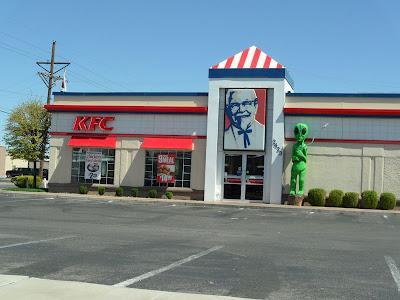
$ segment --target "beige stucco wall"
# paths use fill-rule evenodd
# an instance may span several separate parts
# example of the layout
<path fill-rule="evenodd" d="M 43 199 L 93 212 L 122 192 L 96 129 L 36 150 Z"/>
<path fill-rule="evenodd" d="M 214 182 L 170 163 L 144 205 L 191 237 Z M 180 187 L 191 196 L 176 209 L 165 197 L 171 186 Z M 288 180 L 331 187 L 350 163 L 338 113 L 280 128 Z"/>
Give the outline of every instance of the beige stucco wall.
<path fill-rule="evenodd" d="M 72 156 L 72 148 L 68 146 L 68 142 L 71 137 L 56 137 L 52 136 L 50 140 L 50 145 L 49 176 L 49 183 L 71 183 Z"/>
<path fill-rule="evenodd" d="M 286 96 L 285 101 L 285 108 L 331 108 L 342 109 L 346 108 L 348 109 L 352 108 L 357 109 L 399 109 L 400 105 L 400 98 L 390 98 L 368 97 L 306 97 L 290 96 Z"/>
<path fill-rule="evenodd" d="M 352 191 L 360 193 L 365 190 L 373 189 L 379 193 L 384 192 L 394 192 L 399 200 L 400 196 L 400 147 L 396 145 L 344 143 L 315 143 L 308 146 L 308 157 L 307 172 L 305 190 L 317 187 L 324 188 L 328 192 L 333 189 L 341 189 L 346 192 Z M 284 193 L 288 193 L 289 189 L 291 162 L 291 151 L 293 143 L 288 143 L 285 148 L 284 155 L 284 168 L 283 179 Z"/>
<path fill-rule="evenodd" d="M 140 150 L 141 139 L 133 138 L 118 138 L 117 142 L 116 157 L 116 163 L 115 167 L 117 172 L 115 172 L 115 181 L 116 185 L 138 187 L 143 186 L 144 182 L 145 162 L 145 152 Z"/>
<path fill-rule="evenodd" d="M 204 190 L 205 168 L 206 143 L 206 139 L 194 139 L 194 150 L 192 153 L 191 177 L 191 188 L 197 190 Z"/>
<path fill-rule="evenodd" d="M 54 104 L 75 105 L 98 105 L 127 106 L 186 106 L 190 107 L 207 106 L 208 96 L 103 96 L 99 95 L 93 96 L 79 96 L 55 95 Z"/>

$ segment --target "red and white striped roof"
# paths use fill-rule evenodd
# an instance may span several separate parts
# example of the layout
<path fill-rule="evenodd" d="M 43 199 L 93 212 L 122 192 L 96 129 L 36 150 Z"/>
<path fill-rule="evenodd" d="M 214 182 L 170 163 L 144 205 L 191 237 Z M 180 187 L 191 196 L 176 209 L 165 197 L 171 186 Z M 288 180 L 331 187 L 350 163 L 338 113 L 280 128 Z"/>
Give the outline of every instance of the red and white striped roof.
<path fill-rule="evenodd" d="M 213 69 L 226 69 L 257 68 L 266 69 L 271 68 L 284 68 L 284 66 L 279 63 L 260 49 L 255 46 L 252 46 L 238 53 L 211 67 Z"/>

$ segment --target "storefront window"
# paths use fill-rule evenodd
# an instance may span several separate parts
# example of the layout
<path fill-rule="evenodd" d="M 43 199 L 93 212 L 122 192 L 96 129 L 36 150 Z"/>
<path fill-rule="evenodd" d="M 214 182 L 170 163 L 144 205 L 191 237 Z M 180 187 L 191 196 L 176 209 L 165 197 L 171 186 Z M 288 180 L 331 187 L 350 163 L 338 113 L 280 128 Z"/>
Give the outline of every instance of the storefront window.
<path fill-rule="evenodd" d="M 181 187 L 190 187 L 191 161 L 192 152 L 172 151 L 146 151 L 145 171 L 145 175 L 144 186 L 158 186 Z M 158 154 L 172 154 L 176 154 L 175 171 L 175 183 L 161 183 L 157 182 L 157 158 Z"/>
<path fill-rule="evenodd" d="M 114 183 L 115 157 L 115 149 L 97 149 L 89 148 L 91 149 L 83 148 L 73 148 L 72 158 L 72 162 L 71 183 L 87 183 L 110 184 Z M 101 180 L 85 179 L 85 167 L 86 151 L 88 150 L 98 152 L 102 152 L 101 175 Z"/>

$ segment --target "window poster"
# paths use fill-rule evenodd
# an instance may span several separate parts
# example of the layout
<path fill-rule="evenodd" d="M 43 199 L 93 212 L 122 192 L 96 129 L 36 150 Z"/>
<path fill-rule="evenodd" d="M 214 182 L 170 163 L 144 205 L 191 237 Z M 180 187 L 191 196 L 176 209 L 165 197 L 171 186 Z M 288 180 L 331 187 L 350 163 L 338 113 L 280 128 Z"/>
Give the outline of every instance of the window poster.
<path fill-rule="evenodd" d="M 86 152 L 85 163 L 85 179 L 101 180 L 101 168 L 102 156 L 102 152 L 88 151 Z"/>
<path fill-rule="evenodd" d="M 266 112 L 266 89 L 227 89 L 225 99 L 225 117 L 224 140 L 224 150 L 250 150 L 263 151 L 265 147 L 265 134 Z"/>
<path fill-rule="evenodd" d="M 174 183 L 175 181 L 175 168 L 176 154 L 158 154 L 157 159 L 157 182 L 162 183 Z"/>

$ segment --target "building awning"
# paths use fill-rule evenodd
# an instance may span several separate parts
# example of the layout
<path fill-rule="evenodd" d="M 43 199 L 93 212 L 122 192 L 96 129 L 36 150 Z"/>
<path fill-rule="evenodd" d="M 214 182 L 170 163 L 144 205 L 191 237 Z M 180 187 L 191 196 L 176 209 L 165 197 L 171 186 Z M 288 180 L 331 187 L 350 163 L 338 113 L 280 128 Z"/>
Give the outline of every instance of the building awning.
<path fill-rule="evenodd" d="M 142 149 L 149 149 L 170 150 L 193 150 L 193 140 L 190 138 L 144 138 L 144 140 L 141 146 Z"/>
<path fill-rule="evenodd" d="M 69 142 L 68 141 L 68 146 L 75 147 L 81 147 L 102 148 L 111 148 L 115 149 L 116 147 L 116 137 L 107 136 L 105 137 L 90 137 L 72 136 Z"/>

